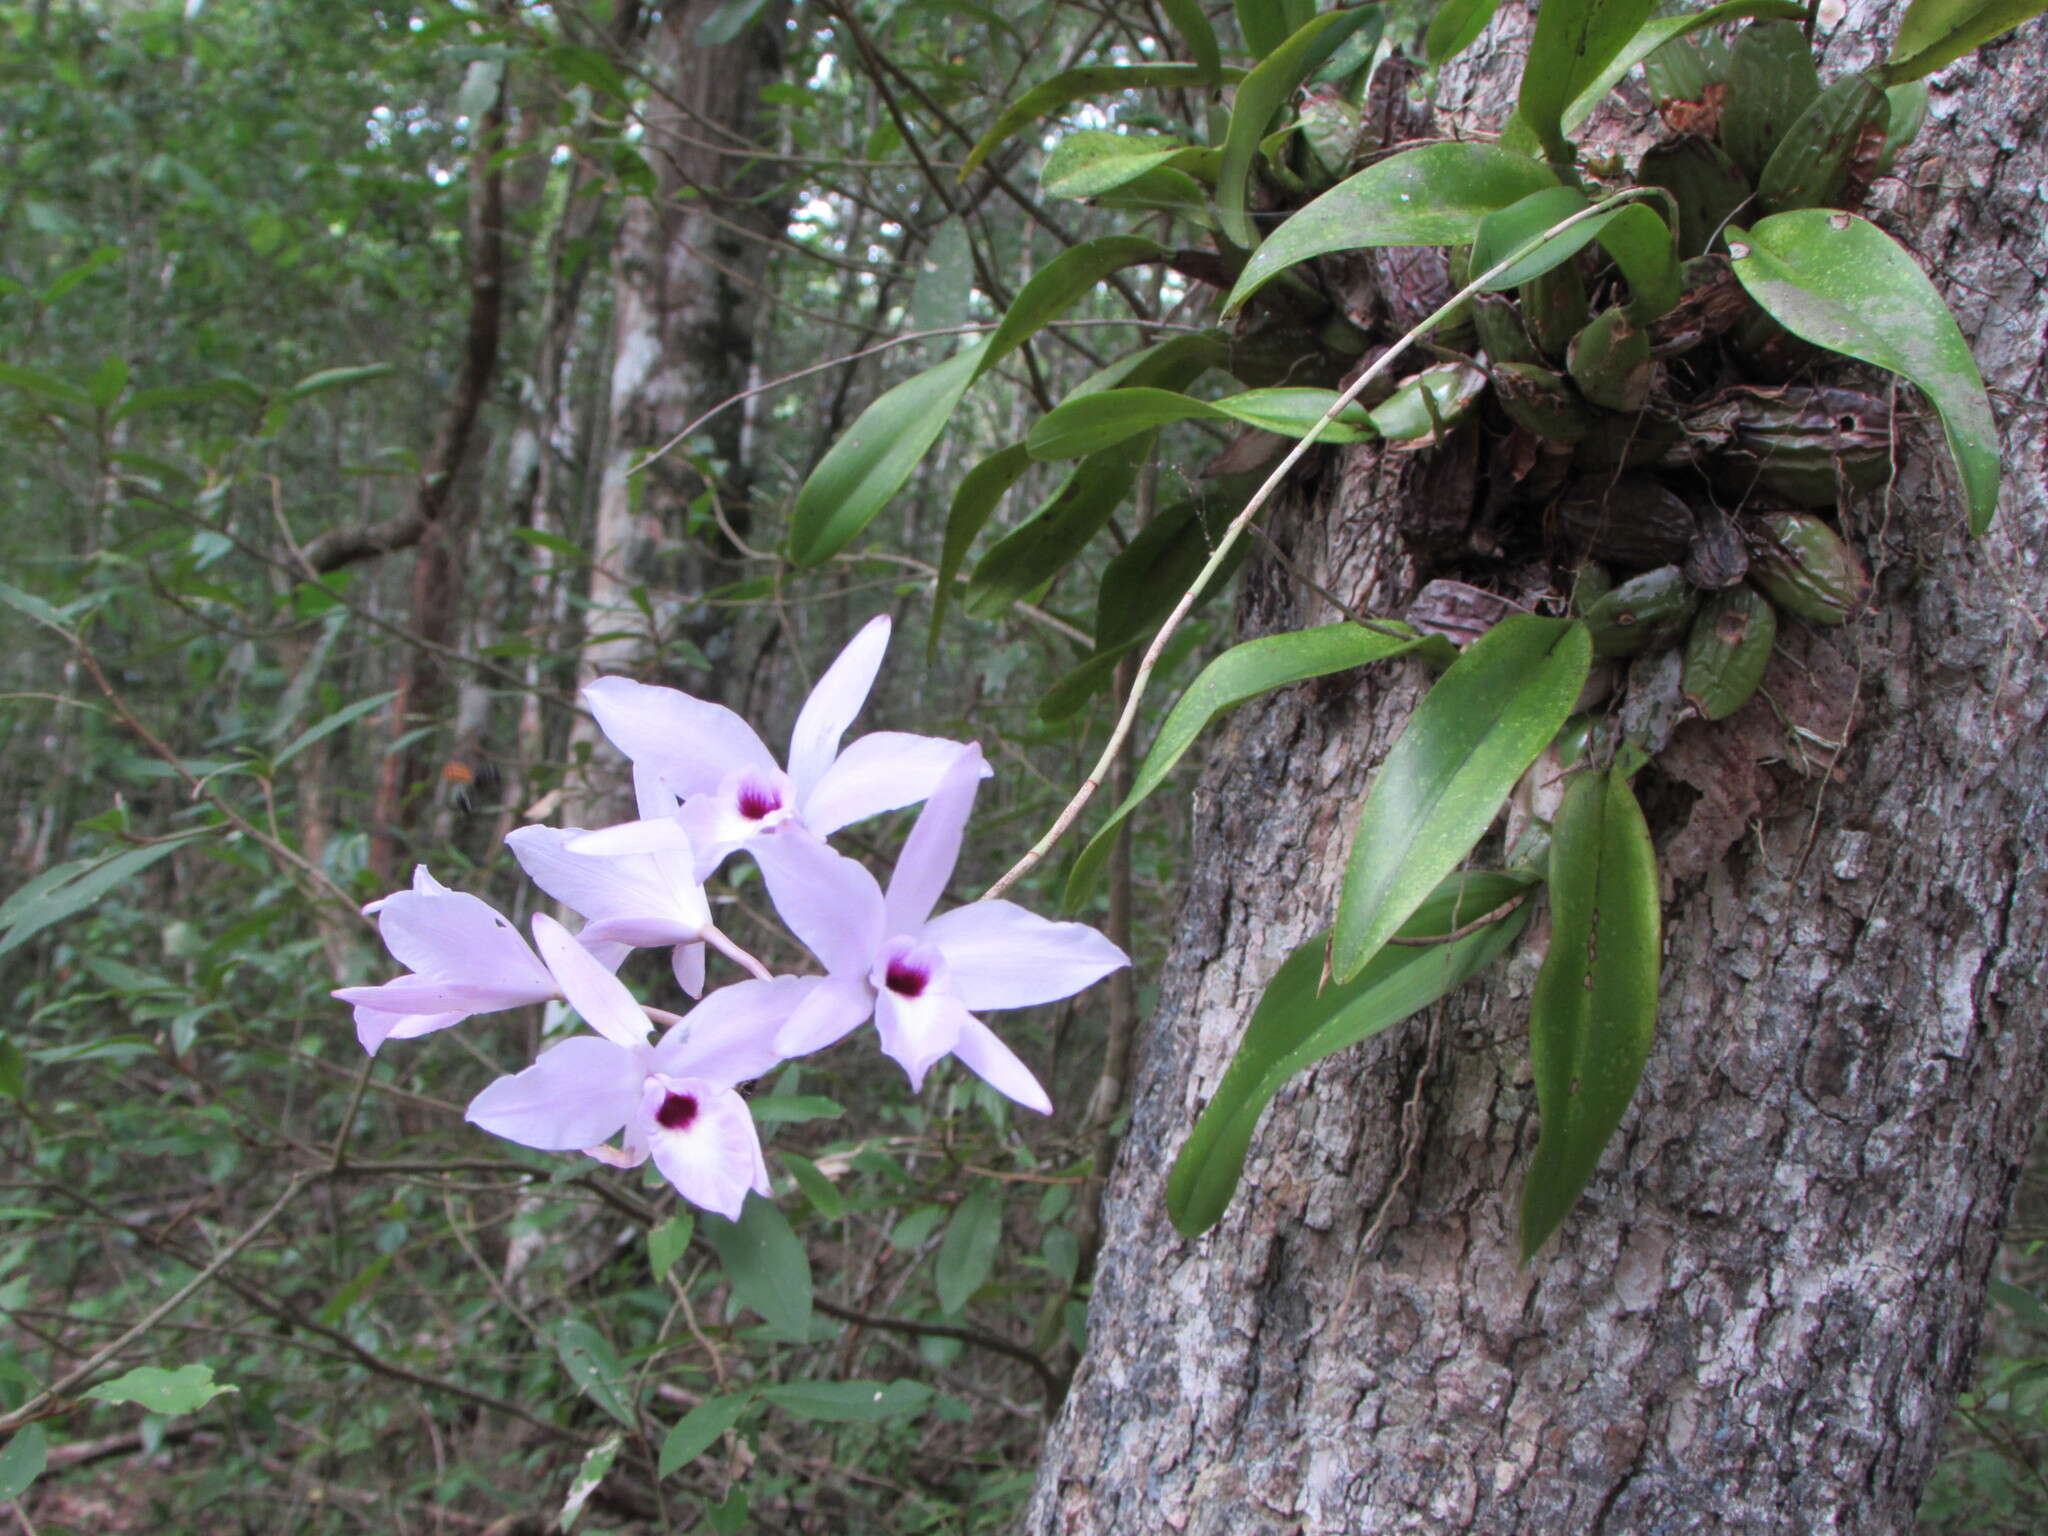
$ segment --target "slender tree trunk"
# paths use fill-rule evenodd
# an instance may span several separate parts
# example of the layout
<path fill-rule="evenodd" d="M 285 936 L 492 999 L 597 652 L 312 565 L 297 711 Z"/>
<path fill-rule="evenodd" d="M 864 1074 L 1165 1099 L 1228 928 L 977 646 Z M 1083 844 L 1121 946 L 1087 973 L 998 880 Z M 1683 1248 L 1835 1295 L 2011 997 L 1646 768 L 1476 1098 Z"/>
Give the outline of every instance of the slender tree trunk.
<path fill-rule="evenodd" d="M 1985 1281 L 2041 1096 L 2048 798 L 2043 372 L 2048 29 L 2036 25 L 1943 78 L 1927 132 L 1875 203 L 1956 304 L 2004 421 L 2008 490 L 1992 533 L 1971 542 L 1932 433 L 1911 433 L 1893 491 L 1851 509 L 1850 524 L 1880 570 L 1875 611 L 1843 631 L 1788 630 L 1772 685 L 1795 719 L 1854 718 L 1840 753 L 1810 739 L 1815 777 L 1698 735 L 1644 782 L 1654 833 L 1678 877 L 1669 898 L 1659 1035 L 1637 1100 L 1562 1236 L 1524 1270 L 1515 1265 L 1515 1201 L 1537 1129 L 1524 1022 L 1539 940 L 1423 1018 L 1328 1062 L 1284 1093 L 1264 1122 L 1231 1213 L 1201 1240 L 1179 1239 L 1163 1213 L 1164 1174 L 1281 957 L 1328 920 L 1357 804 L 1424 681 L 1415 673 L 1352 674 L 1240 710 L 1194 796 L 1189 881 L 1157 1012 L 1141 1040 L 1132 1126 L 1109 1191 L 1087 1355 L 1048 1445 L 1027 1529 L 1049 1532 L 1884 1532 L 1908 1530 L 1955 1392 L 1969 1377 Z M 1357 450 L 1277 521 L 1274 535 L 1320 582 L 1361 607 L 1396 613 L 1430 574 L 1402 537 L 1456 486 L 1455 468 Z M 1330 613 L 1268 562 L 1250 571 L 1242 616 L 1247 633 L 1329 621 Z M 1852 3 L 1826 59 L 1830 73 L 1870 62 L 1897 22 L 1890 6 Z M 1519 49 L 1500 46 L 1487 73 L 1447 82 L 1493 110 Z"/>
<path fill-rule="evenodd" d="M 658 180 L 656 196 L 628 200 L 614 256 L 616 327 L 611 386 L 611 425 L 598 508 L 584 676 L 645 667 L 649 623 L 630 596 L 637 586 L 702 586 L 704 550 L 684 552 L 689 505 L 705 486 L 680 443 L 651 463 L 643 463 L 706 412 L 746 389 L 760 313 L 766 237 L 780 232 L 784 219 L 771 166 L 750 157 L 747 147 L 760 141 L 758 93 L 779 67 L 779 23 L 755 22 L 733 43 L 705 47 L 696 37 L 718 0 L 688 0 L 663 11 L 649 50 L 650 98 L 644 150 Z M 740 455 L 743 413 L 735 407 L 714 418 L 702 432 L 711 455 L 725 466 L 712 489 L 728 518 L 744 528 L 748 473 Z M 593 723 L 579 718 L 574 740 L 595 741 Z M 617 785 L 591 785 L 598 804 L 617 795 Z"/>

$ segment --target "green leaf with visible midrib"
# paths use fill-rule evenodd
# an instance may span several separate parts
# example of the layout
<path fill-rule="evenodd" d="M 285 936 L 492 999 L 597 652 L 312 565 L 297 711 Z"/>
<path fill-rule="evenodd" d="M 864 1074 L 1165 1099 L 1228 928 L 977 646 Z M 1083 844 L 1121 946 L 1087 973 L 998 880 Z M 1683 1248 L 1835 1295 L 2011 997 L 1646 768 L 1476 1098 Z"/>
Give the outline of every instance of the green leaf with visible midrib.
<path fill-rule="evenodd" d="M 1446 876 L 1462 863 L 1493 821 L 1513 786 L 1554 736 L 1571 710 L 1591 666 L 1591 640 L 1583 624 L 1516 614 L 1501 622 L 1466 649 L 1424 697 L 1384 762 L 1362 809 L 1333 928 L 1333 977 L 1349 982 Z"/>
<path fill-rule="evenodd" d="M 1658 18 L 1647 23 L 1584 85 L 1563 112 L 1561 127 L 1568 134 L 1584 123 L 1605 96 L 1633 68 L 1667 43 L 1701 28 L 1743 18 L 1801 20 L 1806 8 L 1792 0 L 1726 0 L 1699 11 Z"/>
<path fill-rule="evenodd" d="M 1217 176 L 1216 201 L 1224 233 L 1239 246 L 1248 249 L 1259 243 L 1247 210 L 1252 166 L 1272 120 L 1303 80 L 1333 53 L 1351 32 L 1376 14 L 1372 6 L 1361 6 L 1350 9 L 1328 11 L 1316 16 L 1270 51 L 1240 84 L 1235 95 Z"/>
<path fill-rule="evenodd" d="M 1225 305 L 1226 315 L 1240 307 L 1256 290 L 1293 265 L 1331 252 L 1380 246 L 1468 244 L 1484 216 L 1556 182 L 1554 172 L 1529 156 L 1486 145 L 1459 142 L 1424 145 L 1386 158 L 1338 184 L 1287 219 L 1252 254 Z"/>
<path fill-rule="evenodd" d="M 1971 351 L 1939 293 L 1913 258 L 1874 224 L 1856 215 L 1822 209 L 1802 209 L 1769 216 L 1747 231 L 1731 226 L 1726 233 L 1736 274 L 1751 297 L 1789 331 L 1814 344 L 1904 376 L 1934 403 L 1965 492 L 1971 533 L 1984 533 L 1995 511 L 2000 485 L 2000 448 L 1996 421 Z"/>
<path fill-rule="evenodd" d="M 797 565 L 814 566 L 833 556 L 860 534 L 901 488 L 946 425 L 972 378 L 987 345 L 981 342 L 899 384 L 871 403 L 827 452 L 799 490 L 792 511 L 788 546 L 790 557 Z"/>
<path fill-rule="evenodd" d="M 1058 460 L 1093 454 L 1127 438 L 1171 422 L 1198 418 L 1249 426 L 1297 438 L 1309 434 L 1337 398 L 1337 391 L 1301 386 L 1249 390 L 1214 401 L 1204 401 L 1164 388 L 1122 388 L 1062 403 L 1035 423 L 1026 438 L 1026 448 L 1035 459 Z M 1321 431 L 1318 442 L 1352 443 L 1374 437 L 1367 411 L 1353 405 Z"/>
<path fill-rule="evenodd" d="M 749 1396 L 708 1396 L 671 1428 L 663 1443 L 658 1462 L 657 1477 L 664 1479 L 694 1460 L 737 1422 L 753 1401 Z"/>
<path fill-rule="evenodd" d="M 1540 1119 L 1539 1139 L 1523 1190 L 1520 1240 L 1523 1263 L 1538 1251 L 1576 1202 L 1633 1096 L 1651 1043 L 1656 1015 L 1661 946 L 1656 864 L 1646 824 L 1625 776 L 1614 770 L 1578 775 L 1569 785 L 1554 825 L 1549 867 L 1552 932 L 1550 949 L 1531 996 L 1530 1053 Z"/>
<path fill-rule="evenodd" d="M 1447 643 L 1419 635 L 1401 640 L 1348 622 L 1246 641 L 1219 655 L 1206 666 L 1166 716 L 1128 794 L 1078 856 L 1069 877 L 1065 895 L 1067 908 L 1076 909 L 1092 892 L 1122 821 L 1161 785 L 1214 716 L 1242 702 L 1282 686 L 1408 653 L 1433 644 L 1447 650 Z"/>
<path fill-rule="evenodd" d="M 1195 1237 L 1222 1217 L 1239 1181 L 1249 1144 L 1265 1108 L 1286 1083 L 1318 1060 L 1394 1025 L 1442 997 L 1502 953 L 1526 925 L 1531 904 L 1526 901 L 1497 920 L 1446 944 L 1385 947 L 1350 984 L 1330 985 L 1322 981 L 1328 936 L 1320 935 L 1297 948 L 1268 983 L 1228 1069 L 1176 1159 L 1167 1186 L 1168 1212 L 1178 1231 Z M 1534 877 L 1487 872 L 1451 876 L 1416 912 L 1402 930 L 1405 937 L 1442 936 L 1479 921 L 1528 889 Z"/>
<path fill-rule="evenodd" d="M 949 1315 L 959 1315 L 989 1277 L 1000 1242 L 1002 1230 L 1001 1190 L 991 1182 L 984 1181 L 965 1197 L 951 1215 L 935 1261 L 934 1279 L 942 1311 Z"/>

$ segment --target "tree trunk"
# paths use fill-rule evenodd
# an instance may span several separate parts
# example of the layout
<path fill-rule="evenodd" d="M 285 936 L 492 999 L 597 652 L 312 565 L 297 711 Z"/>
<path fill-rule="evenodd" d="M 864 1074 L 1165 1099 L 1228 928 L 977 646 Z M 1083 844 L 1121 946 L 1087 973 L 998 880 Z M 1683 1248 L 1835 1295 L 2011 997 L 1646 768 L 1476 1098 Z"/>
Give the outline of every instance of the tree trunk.
<path fill-rule="evenodd" d="M 637 586 L 702 587 L 707 549 L 686 551 L 688 508 L 704 485 L 677 434 L 748 386 L 769 240 L 784 224 L 772 169 L 746 152 L 758 139 L 760 90 L 779 67 L 779 20 L 751 23 L 735 42 L 713 46 L 699 44 L 696 33 L 719 8 L 718 0 L 691 0 L 664 10 L 649 52 L 649 74 L 655 88 L 646 110 L 645 153 L 659 183 L 656 196 L 628 200 L 617 239 L 614 286 L 616 326 L 611 388 L 611 425 L 596 523 L 589 623 L 594 640 L 583 648 L 583 676 L 630 670 L 646 677 L 645 619 L 629 595 Z M 745 527 L 747 479 L 741 453 L 743 413 L 734 407 L 704 426 L 711 456 L 725 467 L 713 489 L 729 522 Z M 618 795 L 618 785 L 591 785 L 592 815 Z M 595 725 L 580 717 L 573 740 L 595 743 Z M 704 679 L 692 677 L 691 691 L 704 693 Z"/>
<path fill-rule="evenodd" d="M 1774 682 L 1789 710 L 1852 709 L 1855 728 L 1830 777 L 1759 765 L 1696 723 L 1677 757 L 1702 798 L 1660 763 L 1642 787 L 1667 870 L 1666 959 L 1657 1041 L 1635 1104 L 1561 1236 L 1523 1270 L 1516 1267 L 1516 1197 L 1537 1131 L 1524 1024 L 1541 936 L 1427 1015 L 1327 1062 L 1283 1093 L 1263 1124 L 1231 1213 L 1201 1240 L 1181 1240 L 1163 1214 L 1164 1176 L 1267 979 L 1291 948 L 1328 923 L 1357 805 L 1425 681 L 1417 670 L 1350 673 L 1240 710 L 1195 794 L 1188 892 L 1138 1066 L 1131 1129 L 1111 1181 L 1086 1357 L 1050 1439 L 1026 1527 L 1032 1532 L 1883 1532 L 1909 1529 L 1955 1393 L 1970 1373 L 1985 1282 L 2044 1084 L 2039 1018 L 2048 906 L 2040 849 L 2048 816 L 2042 366 L 2048 27 L 2034 26 L 1945 73 L 1926 132 L 1874 203 L 1955 304 L 2003 418 L 2008 488 L 1993 531 L 1974 542 L 1925 423 L 1902 444 L 1899 482 L 1847 518 L 1879 573 L 1874 611 L 1842 631 L 1789 624 Z M 1397 613 L 1429 575 L 1401 533 L 1457 488 L 1456 464 L 1356 451 L 1276 522 L 1274 536 L 1318 581 L 1364 610 Z M 1246 633 L 1299 628 L 1334 616 L 1269 562 L 1250 570 L 1241 616 Z M 1825 61 L 1830 74 L 1874 61 L 1898 11 L 1852 3 Z M 1520 48 L 1498 47 L 1476 95 L 1497 105 Z M 1699 816 L 1729 823 L 1726 855 Z"/>

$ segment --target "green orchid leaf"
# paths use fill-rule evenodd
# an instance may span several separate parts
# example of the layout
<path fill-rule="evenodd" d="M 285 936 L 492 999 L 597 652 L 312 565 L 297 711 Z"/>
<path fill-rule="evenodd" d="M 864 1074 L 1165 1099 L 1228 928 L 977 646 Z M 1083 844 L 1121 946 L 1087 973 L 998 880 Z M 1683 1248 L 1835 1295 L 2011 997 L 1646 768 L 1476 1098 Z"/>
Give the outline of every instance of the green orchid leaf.
<path fill-rule="evenodd" d="M 1203 401 L 1168 389 L 1136 388 L 1113 390 L 1080 401 L 1068 400 L 1042 418 L 1026 436 L 1026 446 L 1034 458 L 1055 460 L 1095 453 L 1122 440 L 1178 420 L 1201 419 L 1231 422 L 1298 438 L 1312 431 L 1337 398 L 1337 391 L 1305 387 L 1288 387 L 1247 391 L 1215 401 Z M 1318 436 L 1322 442 L 1345 443 L 1367 440 L 1374 435 L 1369 414 L 1360 407 L 1349 407 Z"/>
<path fill-rule="evenodd" d="M 1516 614 L 1496 625 L 1467 649 L 1426 694 L 1384 762 L 1362 809 L 1333 927 L 1332 973 L 1340 984 L 1352 980 L 1438 884 L 1464 861 L 1497 815 L 1512 787 L 1556 734 L 1579 695 L 1591 664 L 1591 640 L 1583 624 Z"/>
<path fill-rule="evenodd" d="M 1047 156 L 1041 175 L 1041 186 L 1049 195 L 1078 199 L 1098 197 L 1140 180 L 1150 172 L 1165 169 L 1181 172 L 1194 186 L 1193 177 L 1204 175 L 1213 180 L 1219 157 L 1216 151 L 1187 145 L 1163 135 L 1129 134 L 1106 130 L 1081 130 L 1065 136 Z"/>
<path fill-rule="evenodd" d="M 1881 134 L 1889 120 L 1890 104 L 1874 75 L 1860 72 L 1839 78 L 1822 91 L 1785 136 L 1764 166 L 1756 185 L 1757 201 L 1766 213 L 1779 213 L 1803 208 L 1830 207 L 1837 202 L 1869 134 Z"/>
<path fill-rule="evenodd" d="M 966 555 L 1000 501 L 1034 462 L 1022 443 L 1010 445 L 984 459 L 965 475 L 955 491 L 944 530 L 941 555 L 935 580 L 929 646 L 935 649 L 956 579 L 965 562 Z"/>
<path fill-rule="evenodd" d="M 1288 218 L 1253 252 L 1224 306 L 1228 315 L 1260 288 L 1291 266 L 1332 252 L 1380 246 L 1469 244 L 1484 217 L 1556 182 L 1553 171 L 1527 155 L 1480 144 L 1451 142 L 1425 145 L 1393 155 L 1346 179 Z"/>
<path fill-rule="evenodd" d="M 1155 241 L 1135 236 L 1107 236 L 1074 246 L 1040 267 L 1018 292 L 1003 319 L 980 353 L 972 377 L 979 378 L 1053 319 L 1058 317 L 1110 275 L 1132 265 L 1157 260 L 1169 253 Z"/>
<path fill-rule="evenodd" d="M 1645 203 L 1630 203 L 1616 210 L 1612 218 L 1604 222 L 1596 238 L 1614 260 L 1629 288 L 1629 300 L 1624 309 L 1632 320 L 1646 324 L 1675 308 L 1683 293 L 1683 277 L 1673 231 L 1657 208 Z"/>
<path fill-rule="evenodd" d="M 1260 242 L 1248 210 L 1252 168 L 1261 146 L 1275 119 L 1295 91 L 1368 18 L 1378 19 L 1375 7 L 1363 6 L 1318 14 L 1268 52 L 1239 85 L 1235 95 L 1217 176 L 1216 201 L 1223 233 L 1239 247 L 1249 249 Z"/>
<path fill-rule="evenodd" d="M 1745 18 L 1801 20 L 1806 8 L 1792 0 L 1724 0 L 1703 10 L 1649 20 L 1590 80 L 1564 110 L 1561 127 L 1567 135 L 1582 125 L 1611 90 L 1635 67 L 1668 43 L 1697 30 Z"/>
<path fill-rule="evenodd" d="M 949 1220 L 935 1260 L 934 1280 L 942 1312 L 958 1316 L 990 1277 L 1002 1236 L 1002 1203 L 1000 1185 L 985 1179 L 958 1204 Z"/>
<path fill-rule="evenodd" d="M 1482 872 L 1451 875 L 1422 903 L 1401 929 L 1402 939 L 1437 939 L 1470 926 L 1473 931 L 1444 942 L 1386 946 L 1351 982 L 1333 986 L 1324 980 L 1329 937 L 1321 934 L 1294 950 L 1267 985 L 1228 1068 L 1173 1164 L 1166 1189 L 1169 1217 L 1184 1236 L 1197 1236 L 1221 1219 L 1241 1177 L 1244 1161 L 1262 1112 L 1288 1081 L 1323 1058 L 1395 1025 L 1441 998 L 1500 955 L 1525 928 L 1532 903 L 1525 899 L 1534 876 Z"/>
<path fill-rule="evenodd" d="M 1170 710 L 1135 777 L 1130 792 L 1077 857 L 1066 887 L 1066 905 L 1071 911 L 1084 903 L 1093 891 L 1122 821 L 1163 783 L 1213 718 L 1238 704 L 1279 687 L 1419 650 L 1443 651 L 1449 643 L 1409 632 L 1404 624 L 1388 623 L 1387 634 L 1345 622 L 1242 642 L 1212 660 Z"/>
<path fill-rule="evenodd" d="M 1402 381 L 1391 396 L 1367 413 L 1376 433 L 1392 447 L 1402 450 L 1412 450 L 1433 445 L 1447 431 L 1470 417 L 1488 385 L 1487 373 L 1475 365 L 1454 361 L 1434 365 Z"/>
<path fill-rule="evenodd" d="M 1186 53 L 1198 67 L 1214 75 L 1221 72 L 1221 56 L 1217 38 L 1200 0 L 1161 0 L 1161 9 L 1186 46 Z"/>
<path fill-rule="evenodd" d="M 1884 72 L 1887 83 L 1896 84 L 1921 79 L 2048 9 L 2048 0 L 1912 0 L 1903 19 Z"/>
<path fill-rule="evenodd" d="M 1554 162 L 1569 162 L 1570 153 L 1561 124 L 1565 110 L 1640 33 L 1656 7 L 1656 0 L 1542 0 L 1524 69 L 1516 113 Z"/>
<path fill-rule="evenodd" d="M 940 331 L 962 326 L 968 318 L 973 290 L 972 246 L 965 222 L 957 214 L 942 221 L 932 233 L 921 256 L 908 307 L 912 331 Z"/>
<path fill-rule="evenodd" d="M 994 619 L 1052 579 L 1082 554 L 1130 494 L 1153 443 L 1149 433 L 1124 439 L 1085 457 L 1039 509 L 990 548 L 975 565 L 962 603 L 966 612 L 977 618 Z"/>
<path fill-rule="evenodd" d="M 1751 297 L 1785 328 L 1809 342 L 1905 377 L 1931 400 L 1940 418 L 1965 493 L 1971 533 L 1983 534 L 1994 514 L 2000 487 L 2000 450 L 1996 421 L 1971 351 L 1939 293 L 1913 258 L 1877 226 L 1856 215 L 1822 209 L 1802 209 L 1766 217 L 1748 231 L 1730 226 L 1726 234 L 1736 274 Z"/>
<path fill-rule="evenodd" d="M 236 1392 L 238 1387 L 215 1381 L 210 1365 L 195 1363 L 171 1369 L 147 1366 L 134 1368 L 118 1377 L 98 1385 L 81 1394 L 86 1398 L 112 1403 L 138 1404 L 149 1412 L 173 1416 L 192 1413 L 221 1394 Z"/>
<path fill-rule="evenodd" d="M 1520 1228 L 1522 1262 L 1534 1256 L 1576 1203 L 1633 1096 L 1649 1051 L 1657 1007 L 1661 946 L 1656 864 L 1648 830 L 1625 775 L 1612 770 L 1575 776 L 1554 822 L 1548 868 L 1552 922 L 1550 948 L 1532 994 L 1530 1054 L 1540 1117 L 1539 1141 L 1524 1185 Z"/>
<path fill-rule="evenodd" d="M 1498 11 L 1501 0 L 1447 0 L 1433 15 L 1423 41 L 1424 55 L 1431 66 L 1439 66 L 1465 50 L 1480 34 Z"/>
<path fill-rule="evenodd" d="M 1474 278 L 1488 271 L 1520 247 L 1592 204 L 1579 189 L 1554 185 L 1542 189 L 1482 218 L 1474 233 L 1468 266 Z M 1485 285 L 1484 292 L 1506 292 L 1565 263 L 1590 244 L 1613 213 L 1590 218 L 1548 239 Z"/>
<path fill-rule="evenodd" d="M 903 486 L 945 427 L 976 373 L 988 343 L 979 343 L 892 388 L 870 404 L 831 447 L 796 494 L 787 551 L 799 566 L 816 566 L 844 548 L 866 528 Z"/>
<path fill-rule="evenodd" d="M 1162 64 L 1086 66 L 1064 72 L 1026 92 L 1005 108 L 969 153 L 958 176 L 964 181 L 992 152 L 1025 127 L 1078 101 L 1139 89 L 1175 90 L 1233 82 L 1242 78 L 1244 71 L 1203 64 L 1166 63 Z"/>
<path fill-rule="evenodd" d="M 749 1194 L 737 1223 L 708 1211 L 699 1216 L 700 1226 L 720 1259 L 737 1300 L 760 1315 L 775 1332 L 787 1338 L 802 1339 L 807 1336 L 812 1313 L 813 1279 L 807 1252 L 775 1202 Z"/>

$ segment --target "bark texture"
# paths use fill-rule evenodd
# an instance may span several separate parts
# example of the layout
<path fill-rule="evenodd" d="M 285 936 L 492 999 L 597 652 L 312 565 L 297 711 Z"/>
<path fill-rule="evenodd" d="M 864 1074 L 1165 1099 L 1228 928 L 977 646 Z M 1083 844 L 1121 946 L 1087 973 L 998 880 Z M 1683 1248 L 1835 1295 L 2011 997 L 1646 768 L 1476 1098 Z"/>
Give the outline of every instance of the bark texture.
<path fill-rule="evenodd" d="M 1328 1062 L 1286 1090 L 1265 1119 L 1230 1215 L 1201 1240 L 1181 1240 L 1163 1214 L 1164 1176 L 1268 978 L 1291 948 L 1328 922 L 1357 804 L 1418 695 L 1419 675 L 1355 672 L 1239 711 L 1193 796 L 1189 884 L 1156 1014 L 1141 1040 L 1131 1129 L 1111 1181 L 1087 1354 L 1050 1440 L 1026 1526 L 1036 1536 L 1098 1532 L 1872 1533 L 1909 1530 L 1951 1403 L 1971 1367 L 1984 1284 L 2041 1097 L 2048 798 L 2043 378 L 2048 27 L 2035 25 L 1940 79 L 1929 129 L 1874 207 L 1936 276 L 1974 342 L 2005 431 L 2007 492 L 1993 531 L 1973 543 L 1929 431 L 1908 434 L 1897 484 L 1849 513 L 1880 574 L 1876 610 L 1848 630 L 1789 635 L 1778 686 L 1855 718 L 1831 782 L 1697 744 L 1680 758 L 1694 787 L 1653 769 L 1645 800 L 1667 853 L 1696 809 L 1748 823 L 1738 843 L 1669 890 L 1659 1036 L 1635 1104 L 1562 1236 L 1524 1271 L 1515 1266 L 1514 1210 L 1537 1128 L 1524 1025 L 1541 937 L 1434 1011 Z M 1401 530 L 1462 493 L 1455 463 L 1395 463 L 1360 449 L 1285 514 L 1274 535 L 1320 582 L 1363 608 L 1397 612 L 1424 577 Z M 1246 634 L 1328 622 L 1330 611 L 1268 563 L 1251 570 L 1241 617 Z M 1873 61 L 1897 13 L 1852 3 L 1827 53 L 1828 73 Z M 1488 68 L 1448 85 L 1489 109 L 1520 48 L 1500 43 Z"/>

